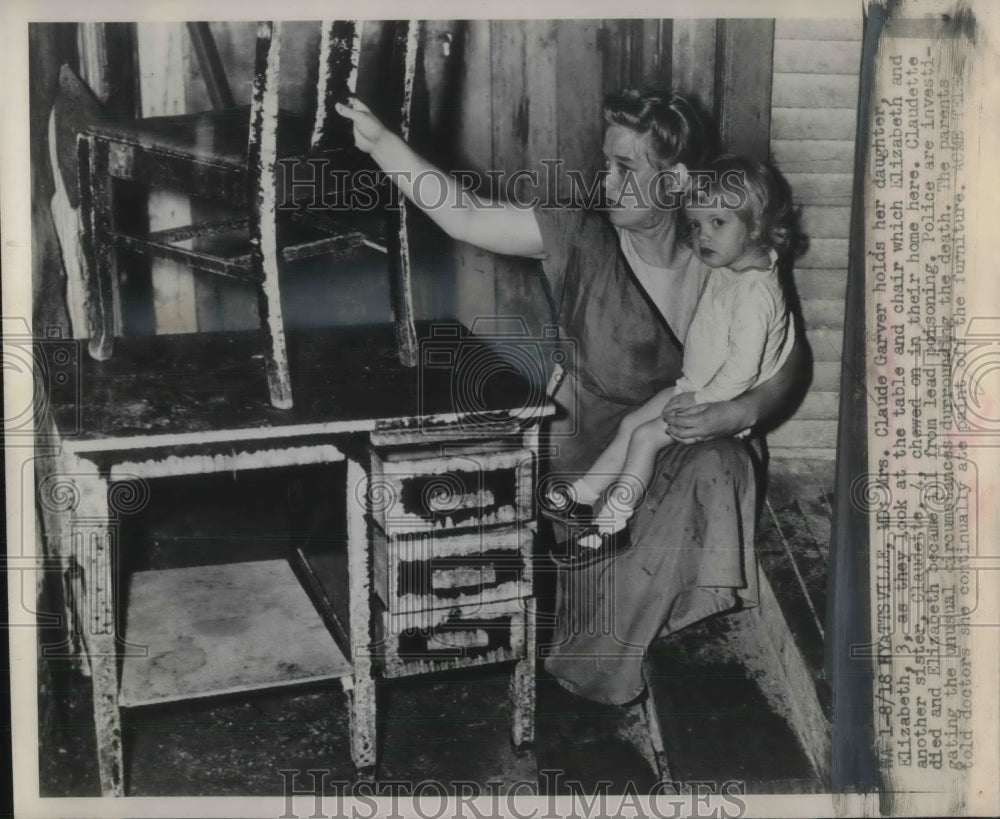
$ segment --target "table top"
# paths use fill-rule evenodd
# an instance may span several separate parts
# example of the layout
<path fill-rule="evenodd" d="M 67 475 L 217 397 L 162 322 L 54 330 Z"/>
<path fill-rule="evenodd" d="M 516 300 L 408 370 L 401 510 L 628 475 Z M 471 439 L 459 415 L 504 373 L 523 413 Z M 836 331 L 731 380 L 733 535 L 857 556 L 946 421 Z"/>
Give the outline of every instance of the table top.
<path fill-rule="evenodd" d="M 207 333 L 117 339 L 113 357 L 103 363 L 91 359 L 83 346 L 78 347 L 66 377 L 49 379 L 50 413 L 63 448 L 79 453 L 316 434 L 408 429 L 427 424 L 452 424 L 471 419 L 537 418 L 552 413 L 544 395 L 546 347 L 516 337 L 501 345 L 496 339 L 474 336 L 456 323 L 418 324 L 418 365 L 409 369 L 399 364 L 393 325 L 293 330 L 287 334 L 294 409 L 276 410 L 269 401 L 259 332 Z"/>

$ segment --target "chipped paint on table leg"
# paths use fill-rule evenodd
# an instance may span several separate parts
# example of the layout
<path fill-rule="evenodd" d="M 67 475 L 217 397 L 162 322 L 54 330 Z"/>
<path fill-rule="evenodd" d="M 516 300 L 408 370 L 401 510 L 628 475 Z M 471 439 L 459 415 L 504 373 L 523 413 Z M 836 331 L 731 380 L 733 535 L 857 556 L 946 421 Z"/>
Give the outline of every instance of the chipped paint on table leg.
<path fill-rule="evenodd" d="M 515 747 L 519 749 L 533 742 L 535 733 L 536 684 L 536 661 L 537 657 L 535 625 L 535 613 L 536 603 L 532 597 L 524 601 L 523 619 L 521 623 L 512 622 L 512 634 L 516 628 L 523 632 L 524 656 L 516 662 L 509 684 L 511 719 L 511 738 Z"/>
<path fill-rule="evenodd" d="M 375 766 L 377 758 L 376 739 L 376 689 L 373 671 L 371 638 L 370 634 L 371 602 L 370 560 L 371 550 L 368 534 L 367 510 L 369 480 L 367 470 L 355 460 L 349 459 L 347 466 L 347 527 L 350 603 L 351 659 L 355 671 L 350 701 L 350 726 L 352 759 L 359 772 Z"/>
<path fill-rule="evenodd" d="M 79 462 L 78 478 L 79 502 L 73 521 L 73 549 L 83 570 L 84 602 L 85 607 L 84 634 L 91 671 L 95 729 L 102 795 L 120 796 L 124 794 L 121 721 L 118 703 L 118 643 L 115 625 L 113 589 L 113 570 L 115 555 L 115 528 L 109 512 L 107 482 L 94 470 L 88 476 L 86 464 Z"/>

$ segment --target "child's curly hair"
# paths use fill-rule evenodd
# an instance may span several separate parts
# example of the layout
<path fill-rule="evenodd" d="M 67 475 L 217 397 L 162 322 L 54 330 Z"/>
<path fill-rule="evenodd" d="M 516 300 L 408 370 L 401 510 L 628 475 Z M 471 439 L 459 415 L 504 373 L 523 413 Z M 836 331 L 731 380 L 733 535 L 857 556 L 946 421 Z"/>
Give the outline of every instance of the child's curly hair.
<path fill-rule="evenodd" d="M 721 201 L 724 206 L 734 208 L 746 226 L 751 238 L 762 246 L 773 248 L 780 258 L 795 257 L 804 249 L 804 238 L 799 227 L 799 215 L 793 204 L 790 186 L 780 172 L 773 166 L 745 156 L 722 155 L 705 166 L 707 184 L 692 193 L 700 197 L 703 192 L 716 201 Z"/>

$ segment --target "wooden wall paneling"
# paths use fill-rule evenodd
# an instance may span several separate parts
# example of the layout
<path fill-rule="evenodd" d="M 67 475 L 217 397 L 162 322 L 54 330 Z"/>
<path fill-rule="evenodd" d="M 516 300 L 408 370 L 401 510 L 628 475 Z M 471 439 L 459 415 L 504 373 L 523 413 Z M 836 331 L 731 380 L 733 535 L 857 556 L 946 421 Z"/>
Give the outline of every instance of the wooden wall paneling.
<path fill-rule="evenodd" d="M 556 21 L 499 21 L 491 24 L 491 61 L 493 72 L 493 166 L 505 172 L 506 199 L 518 195 L 523 201 L 537 192 L 533 184 L 513 185 L 517 171 L 538 171 L 540 159 L 555 157 L 557 148 L 556 69 Z M 542 325 L 550 323 L 548 306 L 539 280 L 540 269 L 537 261 L 498 256 L 495 262 L 496 278 L 496 315 L 522 318 L 532 336 L 539 333 Z"/>
<path fill-rule="evenodd" d="M 849 239 L 849 225 L 851 208 L 847 206 L 802 206 L 801 211 L 801 221 L 806 233 L 813 238 L 828 238 Z"/>
<path fill-rule="evenodd" d="M 186 109 L 186 86 L 188 39 L 182 23 L 140 23 L 136 25 L 140 81 L 141 111 L 143 117 L 184 113 Z M 152 292 L 157 333 L 193 332 L 198 329 L 196 315 L 196 293 L 193 273 L 189 268 L 169 261 L 153 260 L 152 265 Z M 159 230 L 191 224 L 192 215 L 189 199 L 166 191 L 151 191 L 148 200 L 150 230 Z"/>
<path fill-rule="evenodd" d="M 786 178 L 791 186 L 797 203 L 804 206 L 813 205 L 843 207 L 849 207 L 851 203 L 851 197 L 852 175 L 840 173 L 785 173 Z"/>
<path fill-rule="evenodd" d="M 846 267 L 842 267 L 826 269 L 816 269 L 797 266 L 794 272 L 794 276 L 798 293 L 803 300 L 810 299 L 842 299 L 846 291 Z"/>
<path fill-rule="evenodd" d="M 800 172 L 827 173 L 851 173 L 854 161 L 854 140 L 819 139 L 815 140 L 794 139 L 788 140 L 773 138 L 771 143 L 772 159 L 785 173 Z"/>
<path fill-rule="evenodd" d="M 460 94 L 463 74 L 461 61 L 464 57 L 461 42 L 463 22 L 454 20 L 427 20 L 420 23 L 419 61 L 416 67 L 410 133 L 411 143 L 416 150 L 436 165 L 446 170 L 452 169 L 456 160 Z M 456 260 L 455 244 L 419 210 L 411 207 L 408 211 L 413 278 L 413 295 L 416 314 L 422 317 L 455 317 L 457 313 Z"/>
<path fill-rule="evenodd" d="M 696 97 L 708 111 L 713 111 L 715 106 L 715 71 L 717 24 L 715 19 L 674 19 L 672 27 L 671 66 L 671 81 L 673 88 Z"/>
<path fill-rule="evenodd" d="M 852 110 L 856 107 L 858 92 L 858 75 L 776 73 L 774 76 L 772 96 L 774 106 L 792 108 L 843 108 Z"/>
<path fill-rule="evenodd" d="M 718 22 L 718 47 L 716 69 L 716 112 L 722 148 L 766 160 L 770 157 L 772 66 L 774 35 L 774 20 L 725 19 Z"/>
<path fill-rule="evenodd" d="M 600 182 L 599 173 L 603 167 L 602 148 L 603 132 L 602 55 L 599 45 L 602 23 L 596 20 L 565 20 L 558 24 L 557 39 L 556 93 L 558 102 L 557 156 L 563 163 L 559 191 L 560 196 L 565 199 L 573 194 L 565 170 L 579 173 L 580 185 L 588 190 L 579 192 L 582 198 Z"/>
<path fill-rule="evenodd" d="M 836 268 L 844 264 L 848 250 L 848 240 L 837 238 L 818 238 L 812 235 L 808 250 L 798 261 L 798 265 L 804 268 Z"/>
<path fill-rule="evenodd" d="M 106 37 L 106 27 L 103 23 L 89 22 L 80 22 L 77 28 L 77 39 L 80 58 L 80 75 L 98 99 L 106 103 L 108 96 L 108 61 Z"/>
<path fill-rule="evenodd" d="M 809 251 L 796 262 L 794 278 L 802 309 L 802 317 L 814 356 L 813 379 L 809 392 L 791 420 L 769 437 L 773 454 L 799 457 L 803 447 L 833 458 L 837 422 L 846 289 L 849 228 L 855 146 L 854 142 L 860 60 L 860 25 L 854 21 L 779 21 L 775 28 L 773 105 L 772 110 L 772 157 L 788 179 L 801 209 L 802 226 L 810 241 Z"/>
<path fill-rule="evenodd" d="M 427 20 L 422 23 L 421 70 L 418 74 L 419 106 L 425 108 L 424 137 L 429 147 L 432 143 L 449 160 L 454 160 L 456 127 L 460 112 L 458 96 L 461 90 L 460 83 L 463 73 L 461 61 L 466 57 L 464 47 L 465 21 L 445 20 Z M 416 131 L 418 111 L 415 109 L 413 127 Z M 473 66 L 467 64 L 466 69 L 472 70 Z"/>
<path fill-rule="evenodd" d="M 456 134 L 455 138 L 457 167 L 482 173 L 493 168 L 493 129 L 491 33 L 492 23 L 482 20 L 464 21 L 451 47 L 454 61 L 462 68 L 461 81 L 452 100 L 448 104 L 455 107 Z M 458 242 L 455 246 L 456 287 L 455 308 L 456 318 L 469 326 L 477 316 L 496 314 L 495 254 Z"/>
<path fill-rule="evenodd" d="M 620 20 L 603 20 L 599 40 L 602 70 L 602 95 L 618 92 L 629 85 L 631 73 L 631 52 L 632 22 Z"/>
<path fill-rule="evenodd" d="M 775 24 L 775 38 L 790 40 L 815 40 L 826 41 L 849 40 L 854 42 L 860 53 L 860 42 L 862 30 L 860 15 L 857 19 L 820 19 L 798 18 L 791 17 L 778 19 Z"/>
<path fill-rule="evenodd" d="M 776 23 L 774 69 L 776 73 L 794 73 L 843 74 L 858 77 L 859 71 L 860 50 L 858 40 L 783 39 L 780 33 L 784 27 L 783 22 Z"/>
<path fill-rule="evenodd" d="M 213 108 L 221 109 L 234 107 L 235 103 L 229 83 L 227 73 L 221 59 L 208 22 L 186 22 L 193 47 L 197 56 L 197 63 Z"/>
<path fill-rule="evenodd" d="M 644 89 L 661 89 L 670 88 L 672 60 L 672 21 L 668 19 L 648 19 L 640 21 L 640 73 L 635 84 Z"/>
<path fill-rule="evenodd" d="M 828 140 L 849 141 L 853 144 L 855 136 L 855 116 L 845 116 L 844 111 L 835 109 L 787 108 L 776 107 L 772 112 L 772 140 Z"/>

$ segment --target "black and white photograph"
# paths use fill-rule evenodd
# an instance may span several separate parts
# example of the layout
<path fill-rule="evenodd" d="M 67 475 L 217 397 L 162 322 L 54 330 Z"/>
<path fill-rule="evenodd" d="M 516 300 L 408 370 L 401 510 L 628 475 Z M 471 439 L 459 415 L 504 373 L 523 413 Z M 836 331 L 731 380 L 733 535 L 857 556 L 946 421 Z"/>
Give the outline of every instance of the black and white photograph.
<path fill-rule="evenodd" d="M 280 4 L 14 4 L 5 12 L 6 118 L 2 134 L 4 408 L 14 816 L 659 816 L 994 815 L 997 810 L 999 485 L 993 436 L 1000 430 L 1000 231 L 1000 20 L 988 3 L 836 3 L 821 12 L 773 3 L 614 5 L 491 8 L 301 3 Z"/>

